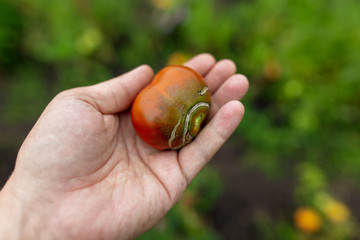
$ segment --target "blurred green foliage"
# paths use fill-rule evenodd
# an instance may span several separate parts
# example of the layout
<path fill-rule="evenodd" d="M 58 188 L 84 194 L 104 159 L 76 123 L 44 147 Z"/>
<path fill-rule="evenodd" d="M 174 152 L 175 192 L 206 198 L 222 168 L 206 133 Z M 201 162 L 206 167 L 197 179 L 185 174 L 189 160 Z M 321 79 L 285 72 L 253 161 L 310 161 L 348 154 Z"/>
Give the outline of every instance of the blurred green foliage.
<path fill-rule="evenodd" d="M 248 110 L 241 132 L 247 140 L 247 159 L 261 165 L 272 174 L 281 172 L 285 167 L 304 160 L 315 162 L 330 175 L 347 174 L 360 175 L 360 137 L 359 78 L 360 61 L 358 61 L 360 50 L 360 34 L 358 29 L 360 18 L 358 14 L 360 7 L 358 1 L 332 1 L 315 3 L 311 1 L 267 1 L 263 0 L 241 6 L 241 21 L 246 27 L 241 35 L 245 36 L 243 56 L 240 60 L 240 65 L 251 79 L 253 88 L 247 99 L 251 105 Z"/>
<path fill-rule="evenodd" d="M 203 52 L 211 52 L 217 59 L 230 58 L 237 64 L 239 72 L 244 73 L 250 80 L 250 91 L 244 100 L 246 115 L 237 132 L 242 141 L 239 147 L 243 149 L 241 162 L 262 169 L 270 176 L 280 177 L 285 172 L 291 172 L 300 179 L 293 200 L 299 205 L 313 205 L 313 197 L 319 192 L 329 191 L 323 189 L 329 181 L 345 175 L 354 182 L 360 182 L 360 31 L 360 4 L 358 0 L 326 1 L 296 0 L 291 1 L 281 0 L 202 1 L 198 0 L 141 0 L 123 1 L 101 0 L 67 0 L 59 1 L 37 0 L 0 0 L 0 125 L 20 125 L 34 122 L 51 98 L 64 89 L 95 83 L 125 72 L 143 63 L 149 64 L 157 71 L 166 64 L 170 55 L 175 52 L 188 56 Z M 205 172 L 199 176 L 201 184 L 196 181 L 185 196 L 202 194 L 196 201 L 198 205 L 187 206 L 180 202 L 159 225 L 145 235 L 142 239 L 163 238 L 170 235 L 175 239 L 217 239 L 216 233 L 206 226 L 201 216 L 211 209 L 219 193 L 221 179 Z M 293 232 L 290 217 L 285 217 L 275 226 L 275 236 L 261 239 L 277 239 L 281 236 L 291 236 Z"/>

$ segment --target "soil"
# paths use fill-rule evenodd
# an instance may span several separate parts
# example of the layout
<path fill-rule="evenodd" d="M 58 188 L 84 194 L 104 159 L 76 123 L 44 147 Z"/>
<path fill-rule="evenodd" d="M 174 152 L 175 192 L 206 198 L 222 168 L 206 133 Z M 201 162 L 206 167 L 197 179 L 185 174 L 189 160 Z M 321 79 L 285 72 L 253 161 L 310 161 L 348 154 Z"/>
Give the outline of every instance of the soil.
<path fill-rule="evenodd" d="M 19 149 L 28 132 L 29 132 L 32 126 L 32 122 L 31 124 L 25 124 L 21 126 L 17 126 L 16 124 L 12 125 L 0 125 L 0 184 L 0 189 L 2 188 L 11 174 L 14 168 L 17 155 Z"/>
<path fill-rule="evenodd" d="M 246 168 L 242 165 L 241 156 L 243 151 L 236 136 L 232 136 L 231 138 L 216 155 L 209 165 L 218 170 L 223 182 L 223 191 L 210 217 L 214 220 L 214 226 L 217 232 L 221 235 L 222 239 L 230 240 L 235 239 L 247 240 L 260 239 L 256 235 L 257 231 L 253 217 L 260 212 L 265 212 L 276 218 L 279 212 L 283 212 L 286 209 L 292 209 L 293 195 L 295 180 L 290 176 L 284 176 L 280 179 L 270 179 L 258 170 Z"/>

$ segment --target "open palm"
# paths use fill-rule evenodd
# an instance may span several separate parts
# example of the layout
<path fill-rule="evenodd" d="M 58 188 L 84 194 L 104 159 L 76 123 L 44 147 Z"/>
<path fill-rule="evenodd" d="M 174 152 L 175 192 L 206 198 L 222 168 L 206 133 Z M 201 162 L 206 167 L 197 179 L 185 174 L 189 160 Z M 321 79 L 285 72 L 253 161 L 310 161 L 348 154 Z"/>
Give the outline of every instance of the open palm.
<path fill-rule="evenodd" d="M 137 93 L 152 81 L 153 73 L 149 66 L 141 66 L 128 73 L 113 79 L 92 86 L 73 89 L 60 93 L 47 107 L 25 141 L 19 153 L 15 170 L 7 185 L 22 189 L 21 193 L 16 193 L 19 199 L 24 198 L 36 214 L 29 228 L 38 228 L 37 223 L 40 222 L 46 226 L 47 232 L 33 231 L 33 235 L 39 239 L 52 237 L 62 239 L 131 239 L 141 234 L 155 224 L 176 202 L 194 177 L 224 143 L 236 128 L 245 112 L 240 101 L 248 89 L 248 83 L 245 77 L 236 73 L 235 64 L 228 60 L 216 62 L 212 56 L 207 54 L 199 54 L 185 64 L 203 75 L 211 93 L 213 102 L 209 122 L 194 141 L 179 151 L 157 151 L 142 141 L 136 134 L 131 124 L 129 108 Z"/>

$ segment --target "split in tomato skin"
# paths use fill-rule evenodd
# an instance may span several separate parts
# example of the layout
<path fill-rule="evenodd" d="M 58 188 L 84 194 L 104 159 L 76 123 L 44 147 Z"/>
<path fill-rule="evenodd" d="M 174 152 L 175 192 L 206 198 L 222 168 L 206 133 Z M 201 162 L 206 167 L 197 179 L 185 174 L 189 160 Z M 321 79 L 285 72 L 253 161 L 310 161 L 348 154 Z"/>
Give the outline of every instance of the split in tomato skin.
<path fill-rule="evenodd" d="M 152 82 L 139 93 L 134 102 L 131 111 L 131 117 L 134 128 L 140 138 L 153 147 L 160 150 L 171 149 L 179 149 L 191 141 L 197 135 L 201 128 L 202 124 L 206 119 L 210 111 L 211 99 L 210 93 L 201 75 L 189 68 L 181 65 L 172 65 L 164 68 L 155 76 Z"/>

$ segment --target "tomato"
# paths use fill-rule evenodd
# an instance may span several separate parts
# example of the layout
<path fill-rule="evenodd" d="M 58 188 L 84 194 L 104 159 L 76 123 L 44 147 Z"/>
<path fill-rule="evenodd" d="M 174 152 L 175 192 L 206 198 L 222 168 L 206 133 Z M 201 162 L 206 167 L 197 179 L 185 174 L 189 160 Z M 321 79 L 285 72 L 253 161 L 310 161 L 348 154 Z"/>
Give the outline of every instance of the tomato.
<path fill-rule="evenodd" d="M 135 99 L 131 111 L 131 119 L 135 130 L 141 139 L 153 147 L 160 150 L 171 149 L 178 149 L 184 146 L 193 140 L 199 132 L 210 111 L 211 99 L 210 92 L 204 81 L 202 76 L 190 68 L 180 65 L 172 65 L 164 68 L 157 73 L 152 82 L 139 93 Z"/>

